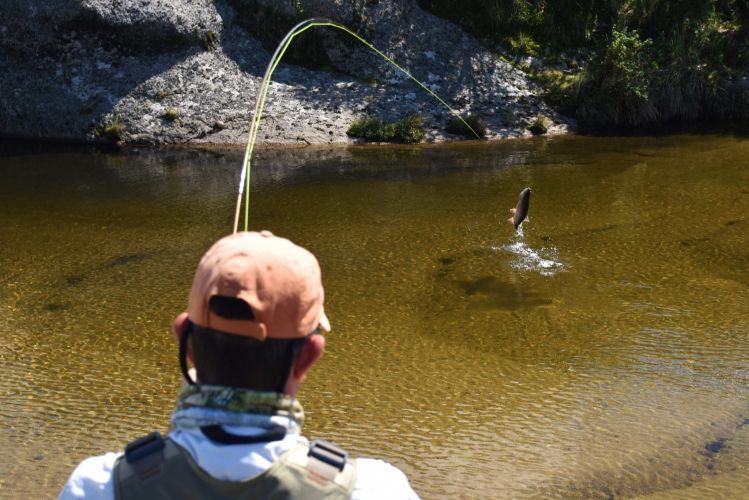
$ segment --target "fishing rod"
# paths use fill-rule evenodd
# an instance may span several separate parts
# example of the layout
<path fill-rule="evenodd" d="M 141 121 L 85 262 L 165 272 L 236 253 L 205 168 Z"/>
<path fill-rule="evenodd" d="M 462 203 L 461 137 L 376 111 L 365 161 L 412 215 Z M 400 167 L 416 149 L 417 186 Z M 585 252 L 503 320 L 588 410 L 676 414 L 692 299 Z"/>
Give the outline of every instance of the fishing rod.
<path fill-rule="evenodd" d="M 256 100 L 242 166 L 239 183 L 235 213 L 233 232 L 237 233 L 243 193 L 245 198 L 244 225 L 244 230 L 248 231 L 250 182 L 251 174 L 251 159 L 264 106 L 272 75 L 284 54 L 294 38 L 310 28 L 318 26 L 326 26 L 339 29 L 347 33 L 365 45 L 415 82 L 435 98 L 465 125 L 477 138 L 481 139 L 480 135 L 452 108 L 439 96 L 426 85 L 365 39 L 344 25 L 325 18 L 311 18 L 299 23 L 288 32 L 277 47 L 265 71 Z"/>

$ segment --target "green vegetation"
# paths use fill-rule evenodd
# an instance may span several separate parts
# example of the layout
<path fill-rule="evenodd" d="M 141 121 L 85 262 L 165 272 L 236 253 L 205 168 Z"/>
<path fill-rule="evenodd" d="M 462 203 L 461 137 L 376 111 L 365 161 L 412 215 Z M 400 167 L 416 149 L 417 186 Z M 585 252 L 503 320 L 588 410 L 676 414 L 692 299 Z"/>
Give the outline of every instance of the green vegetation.
<path fill-rule="evenodd" d="M 501 44 L 517 60 L 529 56 L 538 57 L 548 69 L 531 75 L 545 87 L 548 102 L 568 114 L 576 116 L 581 125 L 593 128 L 616 127 L 639 127 L 705 119 L 739 122 L 749 120 L 749 89 L 744 82 L 749 73 L 749 2 L 745 0 L 687 0 L 676 2 L 665 0 L 595 0 L 591 2 L 528 0 L 419 0 L 420 5 L 436 14 L 456 22 L 481 39 Z M 524 63 L 514 63 L 527 72 L 531 69 Z"/>
<path fill-rule="evenodd" d="M 541 135 L 546 133 L 551 123 L 551 121 L 547 116 L 540 115 L 527 126 L 527 128 L 530 132 L 535 135 Z"/>
<path fill-rule="evenodd" d="M 535 56 L 537 55 L 540 47 L 538 42 L 524 32 L 520 32 L 515 35 L 507 38 L 506 42 L 511 49 L 513 53 L 522 55 Z"/>
<path fill-rule="evenodd" d="M 424 133 L 422 129 L 422 118 L 418 115 L 414 114 L 397 121 L 395 124 L 395 135 L 396 139 L 405 143 L 420 143 L 424 138 Z"/>
<path fill-rule="evenodd" d="M 161 117 L 169 121 L 173 121 L 177 119 L 179 116 L 179 110 L 173 107 L 167 107 Z"/>
<path fill-rule="evenodd" d="M 545 69 L 536 73 L 529 73 L 530 77 L 541 84 L 545 91 L 544 95 L 545 99 L 549 104 L 558 109 L 563 113 L 570 115 L 575 114 L 579 90 L 583 77 L 583 72 L 565 71 L 557 69 Z"/>
<path fill-rule="evenodd" d="M 218 34 L 212 31 L 205 31 L 200 36 L 200 40 L 205 50 L 209 51 L 214 49 L 218 47 L 219 43 L 219 39 Z"/>
<path fill-rule="evenodd" d="M 474 132 L 482 138 L 486 136 L 486 127 L 484 122 L 477 116 L 473 114 L 470 114 L 462 118 L 465 122 L 465 123 L 456 117 L 450 119 L 446 128 L 447 132 L 454 134 L 466 136 L 475 139 Z M 468 128 L 466 125 L 467 122 Z"/>
<path fill-rule="evenodd" d="M 583 94 L 580 100 L 579 114 L 587 121 L 596 124 L 635 125 L 656 121 L 658 114 L 652 99 L 658 67 L 652 56 L 653 46 L 651 39 L 642 40 L 637 32 L 625 29 L 621 31 L 614 31 L 609 44 L 596 54 L 590 62 L 588 77 L 582 82 Z"/>
<path fill-rule="evenodd" d="M 347 131 L 347 135 L 372 141 L 383 142 L 392 142 L 415 143 L 421 142 L 424 138 L 424 133 L 422 129 L 422 120 L 420 116 L 413 114 L 394 122 L 387 122 L 383 120 L 375 118 L 359 118 L 355 120 Z"/>
<path fill-rule="evenodd" d="M 119 142 L 124 131 L 124 127 L 120 122 L 120 115 L 115 115 L 113 119 L 98 126 L 94 129 L 93 134 L 95 137 L 107 140 L 113 142 Z"/>
<path fill-rule="evenodd" d="M 165 98 L 174 94 L 174 92 L 163 89 L 160 89 L 155 93 L 154 98 L 159 101 L 165 99 Z"/>

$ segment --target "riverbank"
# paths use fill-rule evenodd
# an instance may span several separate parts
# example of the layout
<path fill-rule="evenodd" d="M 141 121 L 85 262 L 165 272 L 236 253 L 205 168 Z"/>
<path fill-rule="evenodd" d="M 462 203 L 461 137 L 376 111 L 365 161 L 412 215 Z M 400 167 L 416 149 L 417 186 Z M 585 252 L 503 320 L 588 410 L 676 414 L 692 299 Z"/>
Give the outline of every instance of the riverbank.
<path fill-rule="evenodd" d="M 459 112 L 479 117 L 486 127 L 486 137 L 491 140 L 532 135 L 527 126 L 543 116 L 550 134 L 567 133 L 575 123 L 551 109 L 541 98 L 542 89 L 521 70 L 503 60 L 457 26 L 422 10 L 415 1 L 385 2 L 364 6 L 355 2 L 341 6 L 332 1 L 282 2 L 257 2 L 217 0 L 196 5 L 192 2 L 92 1 L 77 3 L 48 0 L 32 4 L 13 0 L 0 6 L 0 64 L 9 70 L 0 74 L 0 107 L 0 137 L 81 142 L 115 142 L 132 145 L 143 144 L 244 145 L 258 88 L 275 44 L 300 17 L 331 17 L 353 28 L 421 80 Z M 294 44 L 308 53 L 290 50 L 289 59 L 299 64 L 282 64 L 277 68 L 269 92 L 257 143 L 286 145 L 349 144 L 359 141 L 346 133 L 358 117 L 392 121 L 415 114 L 421 118 L 425 142 L 439 142 L 463 138 L 447 131 L 452 115 L 424 90 L 371 51 L 347 35 L 328 28 L 318 28 L 297 38 Z M 317 56 L 313 70 L 301 64 Z"/>

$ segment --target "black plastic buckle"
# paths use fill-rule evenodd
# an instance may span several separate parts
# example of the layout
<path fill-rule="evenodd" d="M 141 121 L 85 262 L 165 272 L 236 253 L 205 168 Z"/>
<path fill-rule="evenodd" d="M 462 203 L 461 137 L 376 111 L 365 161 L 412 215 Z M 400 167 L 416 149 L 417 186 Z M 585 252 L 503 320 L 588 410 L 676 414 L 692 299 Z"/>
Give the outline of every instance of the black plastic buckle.
<path fill-rule="evenodd" d="M 348 452 L 324 440 L 315 440 L 311 445 L 308 452 L 308 456 L 310 456 L 339 469 L 339 471 L 343 471 L 348 459 Z"/>
<path fill-rule="evenodd" d="M 161 435 L 157 430 L 134 441 L 126 445 L 124 453 L 128 463 L 133 463 L 151 454 L 161 450 L 165 447 L 164 441 Z"/>

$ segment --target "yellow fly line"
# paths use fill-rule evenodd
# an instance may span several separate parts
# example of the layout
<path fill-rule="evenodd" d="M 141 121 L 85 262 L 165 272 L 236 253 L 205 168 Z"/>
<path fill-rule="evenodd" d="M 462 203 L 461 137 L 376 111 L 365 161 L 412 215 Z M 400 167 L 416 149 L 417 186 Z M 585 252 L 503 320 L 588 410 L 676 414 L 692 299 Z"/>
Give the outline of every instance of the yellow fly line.
<path fill-rule="evenodd" d="M 294 38 L 310 28 L 318 26 L 326 26 L 339 29 L 349 34 L 387 61 L 415 82 L 435 98 L 465 125 L 477 138 L 481 138 L 477 132 L 452 108 L 432 90 L 385 54 L 359 35 L 344 25 L 325 18 L 312 18 L 299 23 L 288 32 L 278 46 L 267 67 L 257 96 L 241 172 L 239 183 L 234 222 L 233 232 L 237 233 L 242 199 L 242 195 L 245 194 L 244 230 L 248 231 L 249 219 L 249 203 L 251 168 L 251 159 L 266 98 L 272 75 L 287 49 Z"/>

